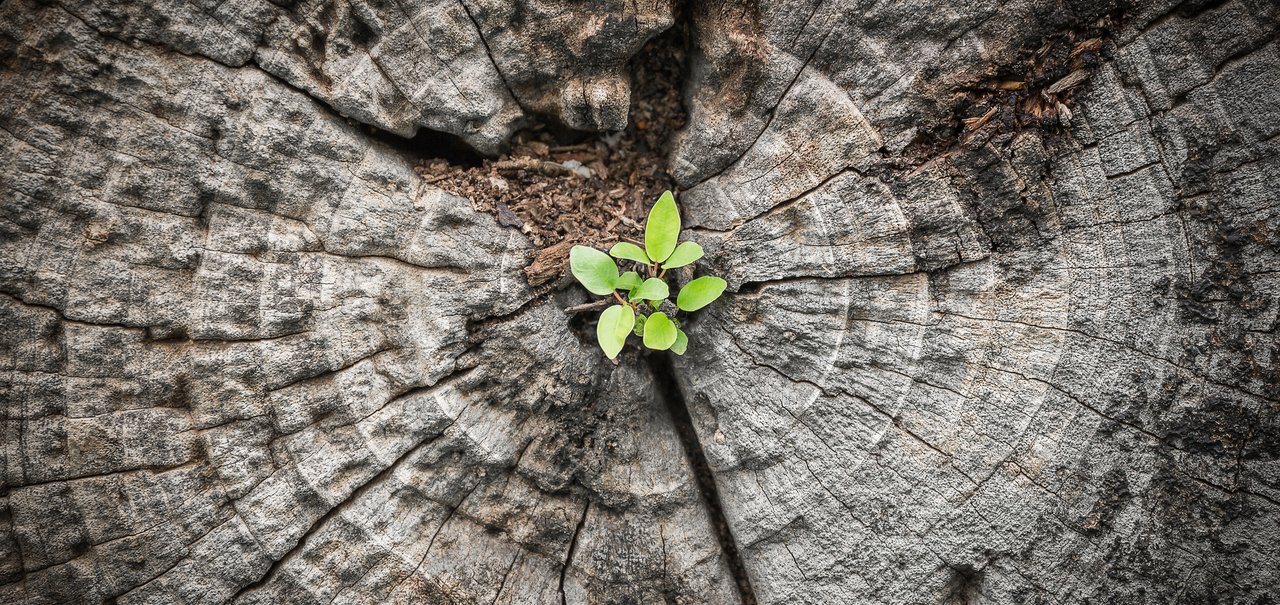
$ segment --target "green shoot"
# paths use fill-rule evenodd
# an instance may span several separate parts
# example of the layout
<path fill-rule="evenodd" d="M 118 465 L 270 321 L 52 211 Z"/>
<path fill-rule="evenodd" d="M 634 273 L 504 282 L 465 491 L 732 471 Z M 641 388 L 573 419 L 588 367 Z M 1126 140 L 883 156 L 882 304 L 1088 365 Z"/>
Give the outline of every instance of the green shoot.
<path fill-rule="evenodd" d="M 668 191 L 663 193 L 648 215 L 645 226 L 644 248 L 629 242 L 618 242 L 606 253 L 588 246 L 574 246 L 570 252 L 570 272 L 592 294 L 609 297 L 617 303 L 609 306 L 600 314 L 597 324 L 597 340 L 603 352 L 611 359 L 616 359 L 632 333 L 640 337 L 645 347 L 654 350 L 670 350 L 682 356 L 687 349 L 689 338 L 681 328 L 683 322 L 660 310 L 672 294 L 667 279 L 668 270 L 692 265 L 704 256 L 704 249 L 693 241 L 678 242 L 682 222 L 673 194 Z M 679 289 L 675 307 L 680 312 L 694 312 L 717 300 L 728 286 L 724 279 L 704 275 L 688 282 Z M 620 273 L 615 258 L 634 265 L 634 269 Z"/>

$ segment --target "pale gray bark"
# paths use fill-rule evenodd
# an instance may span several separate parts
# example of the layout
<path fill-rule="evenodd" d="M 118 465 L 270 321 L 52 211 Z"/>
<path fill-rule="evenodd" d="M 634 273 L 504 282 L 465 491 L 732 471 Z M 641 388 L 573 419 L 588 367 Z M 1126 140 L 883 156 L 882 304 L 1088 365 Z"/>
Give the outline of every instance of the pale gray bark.
<path fill-rule="evenodd" d="M 54 2 L 7 0 L 0 7 L 0 499 L 0 602 L 243 603 L 1075 603 L 1264 602 L 1280 598 L 1280 369 L 1280 218 L 1273 185 L 1280 180 L 1280 13 L 1266 0 L 1120 6 L 1079 2 L 709 4 L 395 1 Z M 727 277 L 731 293 L 691 321 L 689 356 L 651 364 L 632 351 L 612 366 L 561 310 L 587 300 L 576 287 L 533 290 L 522 272 L 535 252 L 523 236 L 417 176 L 412 155 L 380 142 L 425 128 L 449 133 L 490 154 L 535 116 L 580 129 L 617 129 L 628 107 L 627 62 L 648 38 L 684 19 L 691 28 L 687 126 L 671 153 L 687 224 L 709 253 L 703 270 Z M 1052 123 L 956 128 L 969 114 L 955 95 L 1001 79 L 1052 39 L 1101 30 L 1107 55 L 1073 76 L 1069 108 Z"/>
<path fill-rule="evenodd" d="M 939 9 L 936 21 L 902 5 L 899 14 L 812 2 L 812 16 L 791 6 L 763 17 L 770 61 L 727 71 L 713 59 L 692 83 L 694 119 L 672 161 L 686 170 L 684 202 L 713 252 L 711 262 L 740 292 L 699 320 L 679 373 L 757 595 L 762 602 L 1253 602 L 1276 597 L 1280 512 L 1277 339 L 1280 216 L 1273 187 L 1280 172 L 1280 51 L 1275 4 L 1240 2 L 1209 8 L 1166 4 L 1132 9 L 1115 29 L 1115 56 L 1088 75 L 1065 133 L 1029 129 L 959 141 L 944 153 L 912 158 L 907 142 L 950 108 L 947 93 L 997 73 L 1029 39 L 1092 21 L 1109 7 L 1048 10 L 1044 2 Z M 743 17 L 711 13 L 709 24 Z M 708 25 L 703 37 L 730 29 Z"/>

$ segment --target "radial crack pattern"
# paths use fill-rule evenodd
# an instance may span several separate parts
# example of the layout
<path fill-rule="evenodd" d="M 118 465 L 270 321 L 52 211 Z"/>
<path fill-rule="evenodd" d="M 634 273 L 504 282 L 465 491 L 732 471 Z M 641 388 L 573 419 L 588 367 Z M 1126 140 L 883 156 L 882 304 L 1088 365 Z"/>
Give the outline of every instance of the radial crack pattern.
<path fill-rule="evenodd" d="M 446 0 L 177 3 L 7 0 L 0 10 L 0 508 L 0 602 L 751 603 L 1262 602 L 1279 598 L 1280 488 L 1276 310 L 1280 307 L 1280 218 L 1271 185 L 1280 174 L 1280 13 L 1267 1 L 1113 3 L 993 0 L 948 7 L 752 2 L 740 4 Z M 589 299 L 534 249 L 575 212 L 600 212 L 593 234 L 644 214 L 638 191 L 671 177 L 706 270 L 731 282 L 725 298 L 682 321 L 691 341 L 686 356 L 602 358 L 575 308 Z M 671 141 L 670 166 L 612 160 L 622 152 L 660 158 L 673 123 L 626 73 L 674 74 L 634 58 L 647 39 L 688 41 L 687 124 Z M 507 159 L 578 160 L 594 173 L 562 189 L 498 175 L 475 152 L 495 155 L 514 140 Z M 621 204 L 568 196 L 553 217 L 517 198 L 590 191 Z M 619 130 L 629 132 L 537 151 L 571 129 Z M 423 167 L 426 159 L 446 166 L 451 195 Z M 536 119 L 555 125 L 513 138 L 513 130 Z"/>

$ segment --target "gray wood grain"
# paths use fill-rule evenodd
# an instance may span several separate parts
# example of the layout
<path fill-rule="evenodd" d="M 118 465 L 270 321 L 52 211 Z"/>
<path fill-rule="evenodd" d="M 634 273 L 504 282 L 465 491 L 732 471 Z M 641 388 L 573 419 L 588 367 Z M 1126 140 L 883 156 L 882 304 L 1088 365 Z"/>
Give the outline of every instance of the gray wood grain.
<path fill-rule="evenodd" d="M 0 603 L 1260 603 L 1280 598 L 1280 377 L 1279 308 L 1280 14 L 1265 0 L 1210 3 L 977 2 L 954 5 L 801 2 L 730 4 L 495 2 L 107 2 L 6 0 L 0 14 Z M 492 154 L 533 117 L 588 131 L 621 128 L 629 101 L 628 61 L 652 35 L 676 25 L 692 28 L 686 94 L 691 119 L 670 154 L 687 226 L 708 252 L 703 270 L 727 277 L 731 291 L 689 323 L 690 351 L 669 370 L 628 351 L 615 367 L 562 310 L 588 300 L 575 286 L 535 293 L 522 273 L 535 251 L 523 236 L 417 176 L 412 153 L 380 142 L 428 127 Z M 1052 90 L 1071 104 L 1058 123 L 951 132 L 968 114 L 956 95 L 998 78 L 1053 40 L 1099 26 L 1108 55 Z"/>

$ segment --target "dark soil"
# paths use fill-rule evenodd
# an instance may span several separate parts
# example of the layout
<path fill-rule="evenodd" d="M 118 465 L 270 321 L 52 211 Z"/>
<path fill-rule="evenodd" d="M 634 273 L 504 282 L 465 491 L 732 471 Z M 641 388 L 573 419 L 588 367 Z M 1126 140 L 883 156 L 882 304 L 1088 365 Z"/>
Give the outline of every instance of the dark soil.
<path fill-rule="evenodd" d="M 470 200 L 477 210 L 494 214 L 502 225 L 519 228 L 534 244 L 537 254 L 525 270 L 531 285 L 543 284 L 561 274 L 567 262 L 568 249 L 579 243 L 605 248 L 620 239 L 640 240 L 647 211 L 663 191 L 675 187 L 665 168 L 672 133 L 684 126 L 687 117 L 680 100 L 685 35 L 678 27 L 650 41 L 632 63 L 632 97 L 627 129 L 616 133 L 591 134 L 568 132 L 548 124 L 538 124 L 515 135 L 510 153 L 475 164 L 452 162 L 445 158 L 425 160 L 417 169 L 427 182 Z"/>

